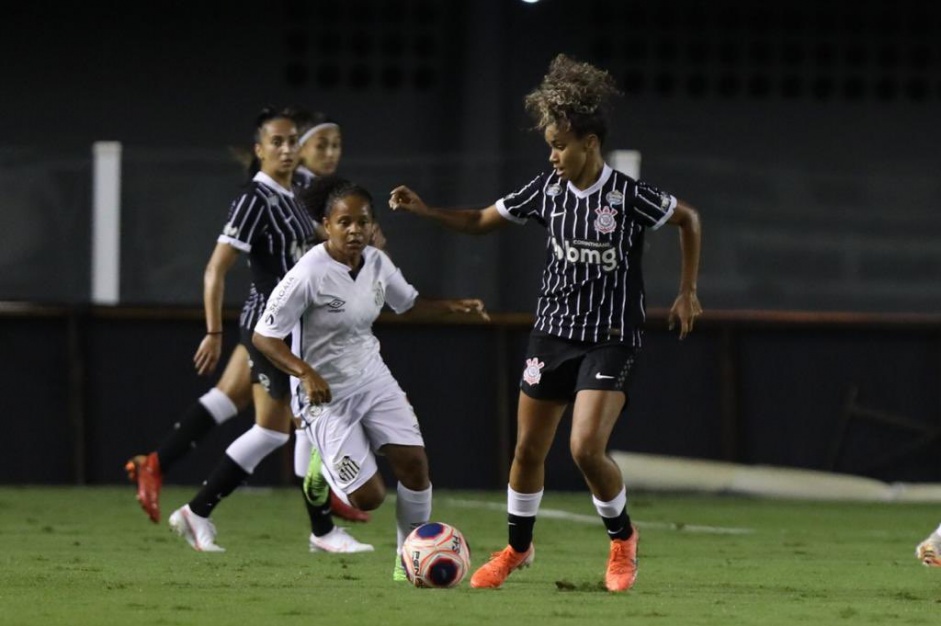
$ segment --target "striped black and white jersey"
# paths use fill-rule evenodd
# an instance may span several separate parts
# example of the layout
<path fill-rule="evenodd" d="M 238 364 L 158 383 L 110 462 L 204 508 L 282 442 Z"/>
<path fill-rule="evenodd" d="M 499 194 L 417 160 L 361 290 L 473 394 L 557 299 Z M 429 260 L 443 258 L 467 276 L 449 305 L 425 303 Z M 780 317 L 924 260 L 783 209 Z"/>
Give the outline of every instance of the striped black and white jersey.
<path fill-rule="evenodd" d="M 284 188 L 263 172 L 258 172 L 245 190 L 231 204 L 227 221 L 217 241 L 228 244 L 247 255 L 252 274 L 252 283 L 249 295 L 243 306 L 240 318 L 240 327 L 252 330 L 265 307 L 268 295 L 282 278 L 317 241 L 317 237 L 313 220 L 292 191 Z"/>
<path fill-rule="evenodd" d="M 298 165 L 295 170 L 292 179 L 292 184 L 296 191 L 301 191 L 309 187 L 317 177 L 317 175 L 303 165 Z"/>
<path fill-rule="evenodd" d="M 640 348 L 645 311 L 641 256 L 645 229 L 657 229 L 670 218 L 676 205 L 675 197 L 643 182 L 639 182 L 605 165 L 598 181 L 583 191 L 564 181 L 554 172 L 544 172 L 520 189 L 498 200 L 496 206 L 503 217 L 521 225 L 532 219 L 546 228 L 548 233 L 546 261 L 536 312 L 534 330 L 565 339 L 594 343 L 609 340 L 619 340 Z"/>

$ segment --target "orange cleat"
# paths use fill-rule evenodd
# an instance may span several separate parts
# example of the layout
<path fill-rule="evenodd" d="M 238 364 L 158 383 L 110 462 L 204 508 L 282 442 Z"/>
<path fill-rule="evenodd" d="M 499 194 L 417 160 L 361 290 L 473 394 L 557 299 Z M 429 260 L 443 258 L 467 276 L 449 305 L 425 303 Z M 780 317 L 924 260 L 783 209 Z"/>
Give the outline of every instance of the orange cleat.
<path fill-rule="evenodd" d="M 472 588 L 499 588 L 512 571 L 528 567 L 534 561 L 534 545 L 530 544 L 529 549 L 521 553 L 508 546 L 504 550 L 492 554 L 490 560 L 482 566 L 473 574 L 470 584 Z"/>
<path fill-rule="evenodd" d="M 141 506 L 153 523 L 158 523 L 160 518 L 159 503 L 159 497 L 162 486 L 162 474 L 157 453 L 153 452 L 147 455 L 138 455 L 126 462 L 125 467 L 129 480 L 137 483 L 137 499 Z"/>
<path fill-rule="evenodd" d="M 353 522 L 368 522 L 370 519 L 370 514 L 342 501 L 331 489 L 330 492 L 330 505 L 332 514 L 342 519 Z"/>
<path fill-rule="evenodd" d="M 617 592 L 626 591 L 634 585 L 637 573 L 637 548 L 639 533 L 635 526 L 630 538 L 625 540 L 615 539 L 611 541 L 610 554 L 605 577 L 606 588 L 610 591 Z"/>

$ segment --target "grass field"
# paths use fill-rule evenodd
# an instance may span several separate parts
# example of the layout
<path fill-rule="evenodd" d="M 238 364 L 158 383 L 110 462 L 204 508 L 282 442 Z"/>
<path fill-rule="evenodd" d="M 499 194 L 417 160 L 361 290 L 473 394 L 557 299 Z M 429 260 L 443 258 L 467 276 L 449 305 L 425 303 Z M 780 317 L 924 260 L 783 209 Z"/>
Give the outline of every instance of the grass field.
<path fill-rule="evenodd" d="M 356 537 L 375 544 L 377 553 L 345 556 L 307 553 L 305 517 L 296 491 L 284 489 L 241 492 L 224 503 L 214 515 L 225 554 L 196 554 L 164 524 L 150 525 L 135 503 L 132 488 L 0 488 L 0 624 L 136 624 L 417 625 L 604 625 L 608 624 L 701 625 L 758 624 L 941 624 L 941 571 L 922 567 L 913 557 L 914 546 L 941 520 L 941 510 L 930 505 L 822 503 L 639 494 L 631 499 L 631 512 L 641 531 L 638 583 L 628 594 L 609 594 L 602 586 L 607 540 L 586 494 L 547 493 L 536 529 L 537 558 L 534 567 L 514 574 L 498 591 L 471 590 L 466 583 L 454 590 L 419 590 L 391 580 L 394 547 L 393 502 L 387 502 L 370 523 L 354 527 Z M 437 492 L 434 517 L 461 527 L 471 544 L 476 565 L 505 544 L 504 493 Z M 163 498 L 164 516 L 194 493 L 193 488 L 166 488 Z"/>

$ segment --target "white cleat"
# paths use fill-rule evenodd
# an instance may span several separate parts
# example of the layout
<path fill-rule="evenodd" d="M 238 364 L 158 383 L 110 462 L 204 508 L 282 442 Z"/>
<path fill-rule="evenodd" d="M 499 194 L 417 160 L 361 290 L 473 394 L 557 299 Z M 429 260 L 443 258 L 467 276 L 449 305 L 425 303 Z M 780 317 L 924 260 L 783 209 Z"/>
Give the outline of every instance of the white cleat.
<path fill-rule="evenodd" d="M 941 567 L 941 537 L 936 530 L 926 539 L 916 547 L 916 557 L 926 566 Z"/>
<path fill-rule="evenodd" d="M 318 537 L 311 534 L 309 540 L 310 552 L 349 553 L 371 552 L 374 551 L 373 545 L 359 542 L 353 537 L 342 527 L 336 527 L 325 535 Z"/>
<path fill-rule="evenodd" d="M 213 523 L 210 519 L 199 516 L 192 512 L 188 504 L 173 512 L 169 518 L 169 524 L 172 530 L 182 537 L 196 550 L 202 552 L 223 552 L 226 550 L 215 543 L 216 530 Z"/>

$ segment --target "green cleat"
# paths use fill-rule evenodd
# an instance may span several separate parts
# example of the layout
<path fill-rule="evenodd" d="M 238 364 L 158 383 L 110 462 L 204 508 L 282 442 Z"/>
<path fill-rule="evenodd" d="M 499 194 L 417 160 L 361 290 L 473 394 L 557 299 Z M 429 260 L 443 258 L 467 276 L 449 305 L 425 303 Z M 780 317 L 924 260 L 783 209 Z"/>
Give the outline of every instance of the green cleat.
<path fill-rule="evenodd" d="M 404 566 L 401 559 L 401 556 L 397 554 L 396 557 L 392 577 L 393 581 L 398 582 L 408 581 Z"/>

